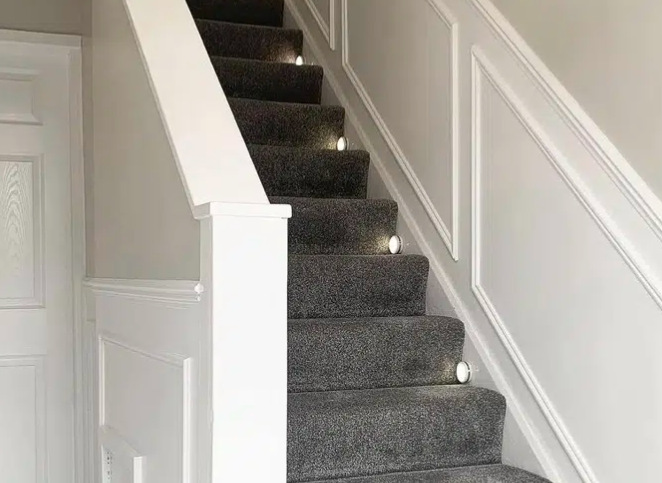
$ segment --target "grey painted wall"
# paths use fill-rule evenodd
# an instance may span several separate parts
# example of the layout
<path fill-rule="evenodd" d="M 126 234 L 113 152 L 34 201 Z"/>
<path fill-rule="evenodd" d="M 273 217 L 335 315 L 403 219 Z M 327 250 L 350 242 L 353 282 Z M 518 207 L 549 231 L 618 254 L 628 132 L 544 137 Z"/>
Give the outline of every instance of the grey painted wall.
<path fill-rule="evenodd" d="M 0 28 L 55 33 L 82 34 L 87 31 L 87 27 L 84 23 L 83 16 L 83 4 L 89 0 L 1 0 L 0 5 Z"/>
<path fill-rule="evenodd" d="M 84 40 L 84 75 L 86 106 L 86 175 L 88 276 L 100 278 L 151 279 L 185 279 L 196 280 L 199 276 L 199 226 L 192 216 L 161 118 L 122 2 L 114 0 L 92 0 L 93 36 Z"/>
<path fill-rule="evenodd" d="M 658 196 L 662 197 L 662 66 L 659 60 L 659 47 L 662 43 L 662 3 L 655 0 L 492 0 L 495 4 L 605 133 Z"/>

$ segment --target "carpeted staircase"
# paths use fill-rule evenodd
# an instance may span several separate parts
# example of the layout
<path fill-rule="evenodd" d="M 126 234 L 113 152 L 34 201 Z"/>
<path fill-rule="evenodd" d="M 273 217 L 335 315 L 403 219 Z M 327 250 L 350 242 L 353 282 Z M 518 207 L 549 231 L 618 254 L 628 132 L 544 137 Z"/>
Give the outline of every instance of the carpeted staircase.
<path fill-rule="evenodd" d="M 426 315 L 427 258 L 414 255 L 389 255 L 388 238 L 396 232 L 397 204 L 389 200 L 366 200 L 369 154 L 362 151 L 336 151 L 335 146 L 344 129 L 344 108 L 320 105 L 323 70 L 316 66 L 293 64 L 302 51 L 303 37 L 300 30 L 283 29 L 283 0 L 187 0 L 265 188 L 273 203 L 291 204 L 294 212 L 289 227 L 289 348 L 288 481 L 341 481 L 361 483 L 444 482 L 537 483 L 546 480 L 500 463 L 505 402 L 500 394 L 477 387 L 456 385 L 455 366 L 461 360 L 464 338 L 463 325 L 455 319 Z"/>

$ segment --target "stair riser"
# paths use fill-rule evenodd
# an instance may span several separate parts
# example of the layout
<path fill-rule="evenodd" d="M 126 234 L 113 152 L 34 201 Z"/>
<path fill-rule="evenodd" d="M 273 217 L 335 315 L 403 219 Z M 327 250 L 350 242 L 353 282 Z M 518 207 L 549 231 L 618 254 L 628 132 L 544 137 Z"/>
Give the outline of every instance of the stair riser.
<path fill-rule="evenodd" d="M 402 256 L 362 257 L 306 256 L 290 256 L 288 284 L 288 318 L 322 318 L 412 316 L 424 315 L 426 287 L 429 265 L 425 257 Z"/>
<path fill-rule="evenodd" d="M 321 95 L 323 71 L 319 66 L 298 66 L 291 64 L 252 61 L 224 58 L 214 58 L 212 61 L 226 96 L 271 101 L 318 104 L 321 102 Z"/>
<path fill-rule="evenodd" d="M 288 332 L 288 384 L 290 392 L 298 392 L 433 385 L 456 384 L 455 367 L 461 359 L 464 337 L 464 326 L 457 320 L 438 317 L 424 318 L 368 319 L 290 320 Z"/>
<path fill-rule="evenodd" d="M 330 106 L 314 106 L 302 104 L 293 104 L 266 102 L 236 99 L 228 99 L 238 125 L 247 144 L 255 144 L 326 149 L 334 149 L 339 137 L 343 135 L 344 125 L 344 109 Z"/>
<path fill-rule="evenodd" d="M 289 253 L 294 254 L 313 255 L 317 254 L 340 255 L 344 254 L 365 255 L 389 254 L 388 243 L 390 237 L 396 233 L 397 217 L 397 203 L 385 200 L 331 200 L 273 197 L 270 201 L 275 204 L 291 204 L 293 212 L 288 228 L 289 234 Z"/>
<path fill-rule="evenodd" d="M 328 480 L 319 480 L 314 483 L 551 483 L 546 479 L 528 472 L 504 465 L 487 465 L 450 469 L 434 470 L 410 473 L 400 473 L 367 477 L 347 478 Z"/>
<path fill-rule="evenodd" d="M 268 196 L 292 196 L 322 198 L 366 198 L 369 163 L 369 154 L 361 151 L 349 151 L 343 152 L 249 146 L 250 153 Z"/>
<path fill-rule="evenodd" d="M 297 482 L 314 480 L 463 466 L 500 463 L 501 454 L 501 440 L 505 410 L 503 398 L 494 392 L 453 386 L 451 397 L 437 398 L 437 388 L 391 389 L 383 392 L 384 396 L 378 401 L 367 399 L 353 399 L 355 393 L 339 392 L 320 399 L 319 393 L 306 393 L 290 395 L 288 422 L 288 480 Z"/>
<path fill-rule="evenodd" d="M 219 20 L 244 24 L 264 25 L 278 27 L 283 25 L 283 12 L 284 4 L 283 0 L 186 0 L 194 17 L 204 19 Z"/>
<path fill-rule="evenodd" d="M 214 56 L 250 59 L 266 61 L 293 63 L 298 55 L 302 52 L 303 39 L 301 31 L 269 28 L 265 27 L 253 27 L 220 22 L 197 20 L 196 23 L 204 44 L 210 56 Z"/>

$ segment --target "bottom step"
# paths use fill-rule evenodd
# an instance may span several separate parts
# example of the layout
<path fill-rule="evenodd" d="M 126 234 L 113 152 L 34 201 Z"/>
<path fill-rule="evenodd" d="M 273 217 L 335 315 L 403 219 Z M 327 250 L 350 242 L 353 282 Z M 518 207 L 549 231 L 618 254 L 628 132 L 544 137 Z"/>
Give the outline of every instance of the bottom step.
<path fill-rule="evenodd" d="M 548 480 L 528 472 L 504 465 L 488 465 L 483 466 L 403 473 L 345 479 L 323 480 L 315 483 L 550 483 Z"/>
<path fill-rule="evenodd" d="M 505 399 L 496 392 L 471 386 L 429 386 L 429 387 L 297 393 L 288 396 L 288 481 L 299 482 L 403 472 L 420 471 L 437 468 L 449 468 L 496 464 L 501 463 L 503 418 L 505 414 Z"/>

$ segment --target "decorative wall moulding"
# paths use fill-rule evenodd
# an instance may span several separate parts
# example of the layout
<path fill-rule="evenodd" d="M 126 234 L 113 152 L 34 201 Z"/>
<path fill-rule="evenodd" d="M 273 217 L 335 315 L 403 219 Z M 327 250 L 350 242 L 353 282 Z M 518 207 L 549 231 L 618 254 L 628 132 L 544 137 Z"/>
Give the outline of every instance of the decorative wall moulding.
<path fill-rule="evenodd" d="M 336 50 L 336 0 L 329 0 L 329 20 L 328 24 L 324 21 L 324 17 L 318 9 L 314 0 L 305 0 L 306 5 L 317 23 L 331 50 Z"/>
<path fill-rule="evenodd" d="M 450 69 L 452 100 L 452 121 L 451 200 L 451 220 L 445 221 L 433 203 L 404 153 L 374 103 L 362 82 L 352 66 L 350 60 L 348 0 L 341 0 L 342 50 L 342 66 L 348 78 L 356 90 L 398 163 L 414 190 L 416 195 L 446 246 L 450 254 L 455 261 L 459 261 L 459 165 L 460 119 L 459 82 L 459 24 L 453 15 L 444 7 L 432 0 L 427 0 L 427 4 L 431 7 L 437 16 L 449 30 L 450 48 L 452 53 Z"/>
<path fill-rule="evenodd" d="M 471 203 L 472 211 L 472 260 L 471 271 L 472 289 L 476 298 L 509 355 L 566 452 L 586 482 L 598 483 L 579 447 L 560 417 L 519 348 L 506 323 L 500 315 L 481 282 L 483 254 L 481 248 L 482 237 L 481 216 L 482 135 L 483 107 L 482 98 L 484 85 L 488 84 L 502 100 L 519 122 L 525 133 L 529 135 L 549 161 L 572 193 L 580 202 L 621 255 L 625 255 L 615 237 L 593 208 L 593 203 L 587 199 L 586 189 L 571 171 L 562 154 L 545 135 L 535 119 L 512 91 L 504 79 L 491 64 L 479 48 L 473 47 L 472 52 L 472 167 Z"/>
<path fill-rule="evenodd" d="M 87 279 L 83 285 L 97 295 L 113 296 L 145 301 L 179 303 L 184 304 L 194 304 L 199 302 L 204 291 L 202 284 L 196 281 L 176 281 L 132 280 L 104 279 Z"/>
<path fill-rule="evenodd" d="M 0 155 L 0 224 L 3 228 L 0 232 L 0 264 L 3 268 L 0 274 L 0 308 L 41 308 L 44 304 L 45 268 L 43 212 L 44 192 L 41 156 Z"/>
<path fill-rule="evenodd" d="M 650 189 L 615 146 L 600 129 L 597 125 L 543 63 L 489 0 L 471 0 L 472 4 L 507 48 L 518 60 L 560 115 L 569 128 L 580 139 L 596 161 L 600 164 L 632 205 L 656 234 L 662 242 L 662 201 Z"/>

